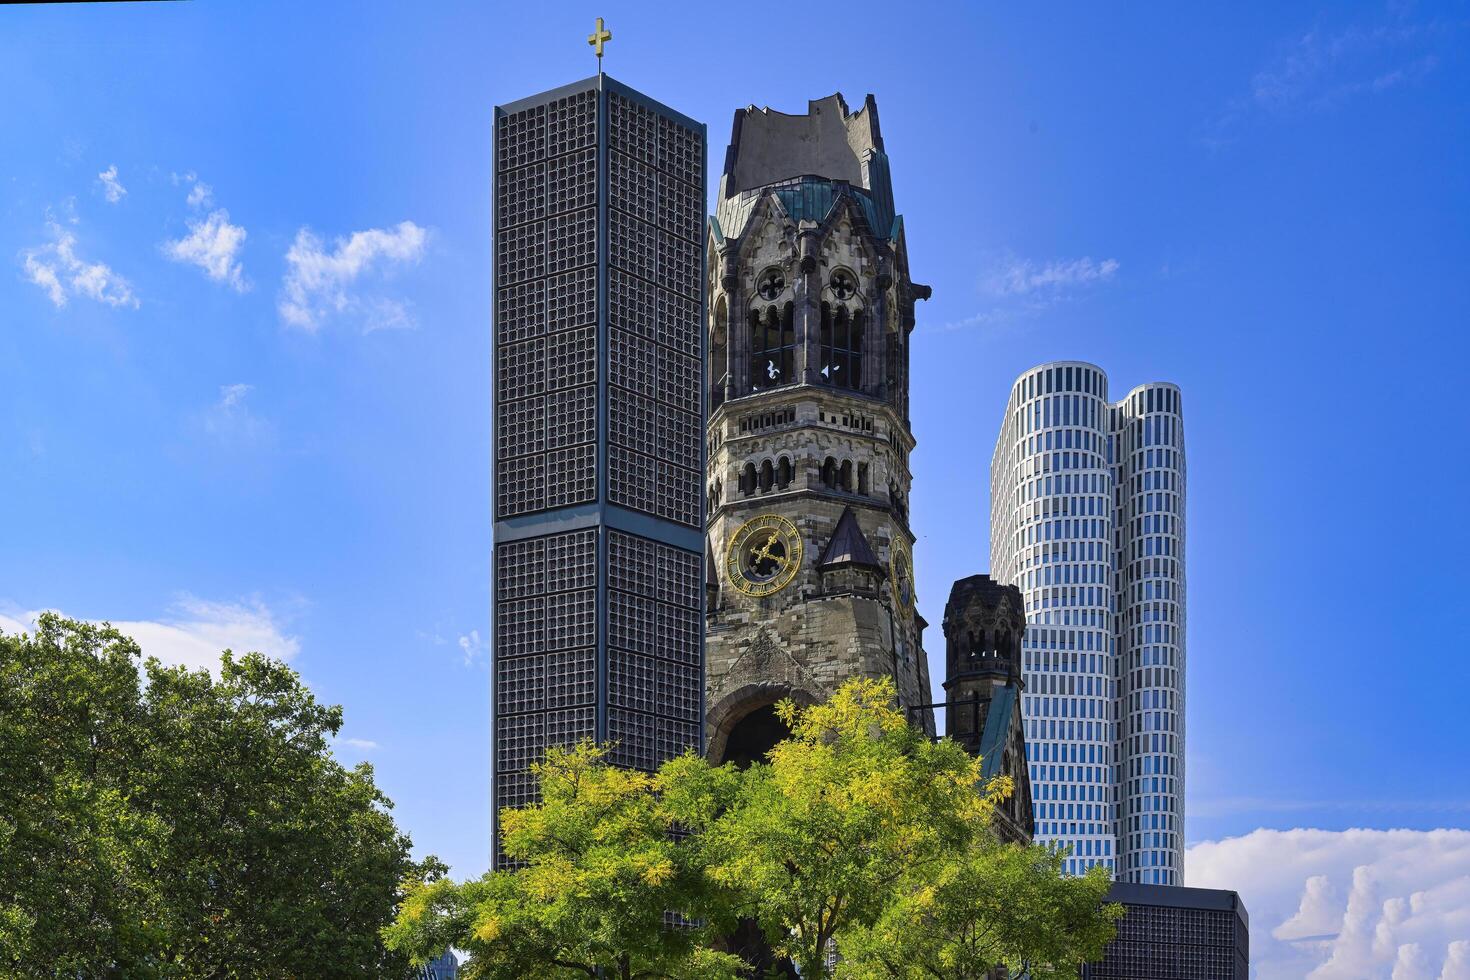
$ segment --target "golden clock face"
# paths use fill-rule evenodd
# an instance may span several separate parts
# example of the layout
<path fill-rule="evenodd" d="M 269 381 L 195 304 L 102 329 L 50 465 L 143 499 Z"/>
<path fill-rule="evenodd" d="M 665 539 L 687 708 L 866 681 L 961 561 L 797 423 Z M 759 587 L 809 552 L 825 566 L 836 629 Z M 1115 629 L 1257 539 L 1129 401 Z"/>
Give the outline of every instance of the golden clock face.
<path fill-rule="evenodd" d="M 772 514 L 755 517 L 740 526 L 730 538 L 725 559 L 727 577 L 735 587 L 748 596 L 761 597 L 772 595 L 790 583 L 800 569 L 803 552 L 802 540 L 795 526 L 786 518 Z"/>
<path fill-rule="evenodd" d="M 890 546 L 889 579 L 896 608 L 909 613 L 914 608 L 915 598 L 912 559 L 907 544 L 899 533 L 895 536 Z"/>

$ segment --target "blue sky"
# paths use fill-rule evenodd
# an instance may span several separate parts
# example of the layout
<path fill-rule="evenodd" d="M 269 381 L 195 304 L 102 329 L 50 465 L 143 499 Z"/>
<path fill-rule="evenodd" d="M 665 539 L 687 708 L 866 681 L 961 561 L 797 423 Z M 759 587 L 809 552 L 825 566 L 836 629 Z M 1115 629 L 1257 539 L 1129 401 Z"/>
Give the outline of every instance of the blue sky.
<path fill-rule="evenodd" d="M 935 286 L 914 338 L 914 516 L 920 609 L 935 624 L 952 579 L 987 569 L 988 460 L 1010 382 L 1029 365 L 1062 357 L 1092 360 L 1110 373 L 1115 395 L 1149 379 L 1183 386 L 1189 458 L 1188 838 L 1193 843 L 1305 828 L 1374 831 L 1470 827 L 1463 707 L 1467 670 L 1464 380 L 1470 307 L 1470 5 L 1297 5 L 1030 8 L 856 4 L 803 21 L 785 4 L 645 6 L 334 3 L 192 3 L 0 8 L 0 503 L 0 617 L 15 625 L 42 607 L 129 624 L 155 653 L 199 663 L 224 642 L 287 655 L 323 698 L 346 706 L 343 759 L 370 759 L 415 843 L 472 875 L 486 866 L 488 829 L 490 108 L 594 71 L 584 38 L 599 13 L 613 30 L 608 72 L 708 124 L 717 165 L 734 108 L 753 103 L 795 112 L 830 92 L 877 96 L 916 279 Z M 1353 870 L 1378 858 L 1323 861 L 1325 916 L 1357 895 Z M 1434 974 L 1470 933 L 1463 920 L 1420 942 Z M 1278 886 L 1279 920 L 1310 898 L 1301 876 Z M 1280 956 L 1348 956 L 1286 942 Z"/>

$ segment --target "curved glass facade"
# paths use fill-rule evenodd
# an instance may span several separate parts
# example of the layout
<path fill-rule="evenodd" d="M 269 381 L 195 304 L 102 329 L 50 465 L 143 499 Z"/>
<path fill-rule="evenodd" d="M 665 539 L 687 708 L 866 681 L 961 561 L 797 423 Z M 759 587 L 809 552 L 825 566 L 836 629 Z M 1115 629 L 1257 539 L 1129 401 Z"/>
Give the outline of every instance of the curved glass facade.
<path fill-rule="evenodd" d="M 996 580 L 1018 585 L 1025 601 L 1028 626 L 1023 652 L 1026 734 L 1037 838 L 1071 848 L 1067 869 L 1075 874 L 1101 864 L 1124 880 L 1173 885 L 1182 882 L 1183 722 L 1183 441 L 1178 388 L 1165 384 L 1142 385 L 1117 404 L 1108 402 L 1107 377 L 1096 365 L 1059 361 L 1024 372 L 1012 388 L 991 466 L 991 566 Z"/>

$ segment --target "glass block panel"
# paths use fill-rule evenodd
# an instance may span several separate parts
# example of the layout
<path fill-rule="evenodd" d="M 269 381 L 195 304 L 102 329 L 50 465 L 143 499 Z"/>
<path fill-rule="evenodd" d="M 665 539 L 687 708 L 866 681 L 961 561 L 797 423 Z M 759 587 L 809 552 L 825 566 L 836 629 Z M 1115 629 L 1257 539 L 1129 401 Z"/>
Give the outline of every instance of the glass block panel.
<path fill-rule="evenodd" d="M 531 711 L 542 711 L 545 707 L 544 687 L 545 673 L 545 658 L 541 656 L 497 658 L 496 673 L 496 711 L 501 714 L 513 714 Z"/>
<path fill-rule="evenodd" d="M 496 452 L 498 461 L 542 451 L 545 447 L 546 414 L 544 397 L 537 397 L 508 403 L 499 406 L 499 421 L 496 434 Z"/>
<path fill-rule="evenodd" d="M 615 503 L 652 514 L 656 511 L 657 505 L 655 483 L 656 465 L 654 459 L 650 456 L 613 444 L 608 449 L 609 471 L 608 478 L 609 498 Z"/>
<path fill-rule="evenodd" d="M 499 327 L 499 343 L 509 343 L 538 336 L 544 332 L 546 312 L 545 295 L 545 281 L 540 279 L 515 286 L 500 289 L 497 294 L 496 316 Z"/>
<path fill-rule="evenodd" d="M 549 382 L 552 389 L 592 384 L 596 381 L 597 354 L 595 328 L 589 327 L 578 330 L 571 330 L 552 334 L 548 339 L 548 360 Z"/>
<path fill-rule="evenodd" d="M 587 444 L 554 450 L 546 454 L 546 507 L 562 507 L 574 504 L 591 502 L 596 499 L 596 444 Z"/>
<path fill-rule="evenodd" d="M 654 713 L 657 703 L 657 693 L 658 661 L 650 657 L 611 649 L 608 656 L 608 682 L 609 704 Z"/>
<path fill-rule="evenodd" d="M 553 215 L 595 205 L 596 201 L 596 149 L 589 149 L 579 153 L 554 159 L 546 166 L 546 213 Z"/>
<path fill-rule="evenodd" d="M 626 709 L 609 707 L 608 712 L 608 737 L 613 746 L 608 758 L 613 764 L 651 771 L 656 768 L 658 761 L 655 747 L 656 735 L 656 722 L 653 717 Z"/>
<path fill-rule="evenodd" d="M 596 433 L 596 385 L 584 385 L 548 395 L 547 426 L 547 447 L 553 449 L 594 441 Z"/>
<path fill-rule="evenodd" d="M 545 215 L 546 165 L 540 162 L 504 173 L 497 182 L 496 207 L 497 226 L 502 230 L 540 219 Z"/>
<path fill-rule="evenodd" d="M 512 599 L 541 595 L 546 589 L 545 540 L 539 538 L 500 544 L 495 547 L 496 594 L 499 599 Z"/>
<path fill-rule="evenodd" d="M 550 536 L 546 541 L 548 591 L 562 591 L 595 587 L 597 533 L 594 528 Z"/>
<path fill-rule="evenodd" d="M 547 332 L 555 332 L 596 323 L 597 288 L 595 267 L 551 276 L 547 282 Z"/>
<path fill-rule="evenodd" d="M 546 655 L 546 702 L 548 707 L 555 708 L 594 703 L 595 699 L 596 670 L 595 665 L 595 651 L 591 649 L 554 652 Z"/>
<path fill-rule="evenodd" d="M 544 158 L 546 154 L 546 108 L 539 106 L 500 117 L 497 129 L 497 166 L 502 179 L 507 171 Z"/>
<path fill-rule="evenodd" d="M 546 221 L 547 271 L 553 275 L 595 263 L 597 238 L 596 231 L 597 212 L 595 208 L 585 208 L 552 217 Z"/>
<path fill-rule="evenodd" d="M 544 275 L 546 270 L 546 239 L 544 222 L 536 221 L 521 226 L 504 230 L 497 235 L 497 286 L 506 286 Z"/>
<path fill-rule="evenodd" d="M 596 639 L 595 622 L 596 593 L 593 588 L 551 595 L 546 602 L 546 650 L 556 650 L 594 645 Z"/>
<path fill-rule="evenodd" d="M 590 90 L 573 94 L 554 101 L 547 108 L 547 155 L 558 156 L 586 147 L 594 146 L 596 142 L 597 108 L 596 94 Z"/>
<path fill-rule="evenodd" d="M 541 597 L 523 599 L 499 601 L 496 608 L 496 640 L 495 653 L 497 658 L 525 656 L 544 652 L 545 646 L 544 620 L 545 616 L 545 599 Z"/>
<path fill-rule="evenodd" d="M 546 497 L 545 474 L 545 460 L 543 455 L 531 455 L 509 461 L 496 467 L 497 484 L 496 489 L 497 512 L 502 518 L 544 510 Z"/>

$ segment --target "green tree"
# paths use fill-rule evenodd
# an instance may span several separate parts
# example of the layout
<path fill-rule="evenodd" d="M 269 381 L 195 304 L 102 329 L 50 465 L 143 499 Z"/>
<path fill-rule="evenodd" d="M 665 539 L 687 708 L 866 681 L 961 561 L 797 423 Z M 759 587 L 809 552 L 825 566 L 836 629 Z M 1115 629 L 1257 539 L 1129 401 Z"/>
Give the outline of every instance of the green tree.
<path fill-rule="evenodd" d="M 947 855 L 964 851 L 986 825 L 994 805 L 1009 789 L 1008 779 L 983 780 L 979 762 L 950 740 L 934 742 L 908 724 L 896 703 L 891 680 L 854 679 L 841 687 L 827 703 L 805 708 L 783 701 L 777 712 L 793 733 L 743 775 L 734 802 L 697 827 L 708 876 L 719 886 L 742 892 L 776 953 L 793 961 L 806 979 L 830 976 L 829 953 L 848 931 L 877 924 L 905 880 L 923 879 L 943 865 Z"/>
<path fill-rule="evenodd" d="M 1063 853 L 1043 847 L 1002 844 L 986 835 L 978 837 L 969 849 L 942 863 L 927 877 L 912 876 L 874 926 L 851 929 L 841 940 L 843 963 L 838 975 L 855 980 L 987 980 L 998 966 L 1040 980 L 1077 978 L 1082 963 L 1099 959 L 1115 933 L 1114 921 L 1124 913 L 1121 905 L 1105 905 L 1111 879 L 1106 869 L 1097 866 L 1080 878 L 1062 875 Z"/>
<path fill-rule="evenodd" d="M 543 801 L 536 805 L 500 811 L 504 853 L 520 866 L 492 872 L 471 883 L 412 882 L 396 922 L 385 931 L 389 947 L 410 953 L 420 963 L 453 945 L 472 954 L 464 976 L 471 978 L 575 977 L 664 978 L 711 980 L 737 976 L 740 959 L 708 948 L 712 920 L 670 925 L 669 912 L 705 917 L 718 912 L 693 848 L 669 800 L 676 799 L 682 812 L 698 811 L 700 785 L 725 793 L 731 773 L 717 774 L 697 765 L 672 794 L 665 792 L 669 778 L 609 766 L 603 749 L 586 743 L 572 748 L 551 747 L 535 769 Z M 680 774 L 692 766 L 686 761 L 665 771 Z"/>
<path fill-rule="evenodd" d="M 379 934 L 402 896 L 398 882 L 413 875 L 429 880 L 444 870 L 435 859 L 416 866 L 366 763 L 346 770 L 330 755 L 329 740 L 342 726 L 341 708 L 319 705 L 288 666 L 255 654 L 222 656 L 220 675 L 162 666 L 116 630 L 46 615 L 34 635 L 0 636 L 0 968 L 20 977 L 179 977 L 392 976 L 403 972 L 407 958 L 386 949 Z"/>

